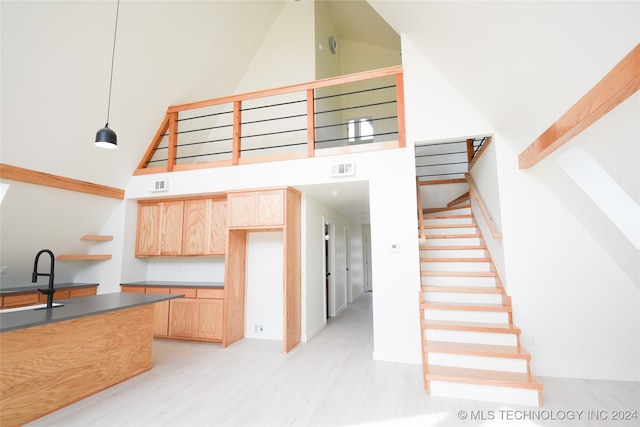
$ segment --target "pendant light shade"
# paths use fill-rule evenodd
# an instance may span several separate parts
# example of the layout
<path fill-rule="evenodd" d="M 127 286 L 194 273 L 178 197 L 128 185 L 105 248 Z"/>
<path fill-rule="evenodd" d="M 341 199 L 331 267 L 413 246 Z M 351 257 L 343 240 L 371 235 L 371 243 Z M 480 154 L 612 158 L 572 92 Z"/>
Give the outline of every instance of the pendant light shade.
<path fill-rule="evenodd" d="M 98 147 L 108 149 L 113 149 L 117 148 L 117 136 L 115 132 L 109 128 L 108 122 L 104 128 L 100 129 L 96 134 L 95 145 Z"/>
<path fill-rule="evenodd" d="M 100 129 L 96 134 L 95 145 L 100 148 L 113 149 L 117 148 L 117 136 L 115 132 L 109 128 L 109 118 L 110 110 L 113 75 L 113 70 L 115 54 L 119 7 L 120 0 L 117 0 L 114 34 L 113 39 L 113 45 L 111 63 L 111 67 L 108 98 L 107 117 L 105 127 Z"/>

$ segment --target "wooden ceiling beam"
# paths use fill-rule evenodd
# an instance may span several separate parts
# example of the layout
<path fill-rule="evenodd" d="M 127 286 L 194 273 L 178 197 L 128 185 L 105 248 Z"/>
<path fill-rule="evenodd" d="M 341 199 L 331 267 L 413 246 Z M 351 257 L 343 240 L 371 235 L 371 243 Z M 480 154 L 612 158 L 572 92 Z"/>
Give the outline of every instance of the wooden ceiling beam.
<path fill-rule="evenodd" d="M 525 169 L 530 168 L 563 145 L 572 138 L 595 122 L 640 89 L 640 43 L 628 54 L 586 94 L 522 152 L 519 155 L 519 169 Z"/>

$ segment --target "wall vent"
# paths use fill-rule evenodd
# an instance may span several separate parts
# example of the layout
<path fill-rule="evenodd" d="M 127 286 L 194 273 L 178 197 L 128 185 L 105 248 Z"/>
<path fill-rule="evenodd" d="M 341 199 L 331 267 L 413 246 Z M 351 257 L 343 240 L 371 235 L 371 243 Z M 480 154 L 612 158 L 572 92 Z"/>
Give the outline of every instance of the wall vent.
<path fill-rule="evenodd" d="M 168 191 L 168 180 L 166 179 L 161 179 L 159 180 L 155 180 L 152 185 L 151 191 L 154 192 L 164 192 Z"/>
<path fill-rule="evenodd" d="M 334 177 L 355 176 L 355 171 L 354 162 L 346 162 L 342 163 L 337 163 L 331 164 L 331 176 Z"/>

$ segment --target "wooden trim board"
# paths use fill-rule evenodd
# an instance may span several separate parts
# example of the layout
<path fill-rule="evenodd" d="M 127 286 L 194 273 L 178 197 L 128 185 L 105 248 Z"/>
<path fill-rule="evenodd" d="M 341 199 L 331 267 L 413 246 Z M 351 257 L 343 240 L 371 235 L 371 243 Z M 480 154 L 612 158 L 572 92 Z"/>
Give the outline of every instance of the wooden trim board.
<path fill-rule="evenodd" d="M 5 164 L 0 164 L 0 178 L 61 189 L 85 193 L 98 196 L 124 200 L 124 190 L 112 187 L 105 186 L 93 183 L 60 176 L 37 171 Z"/>

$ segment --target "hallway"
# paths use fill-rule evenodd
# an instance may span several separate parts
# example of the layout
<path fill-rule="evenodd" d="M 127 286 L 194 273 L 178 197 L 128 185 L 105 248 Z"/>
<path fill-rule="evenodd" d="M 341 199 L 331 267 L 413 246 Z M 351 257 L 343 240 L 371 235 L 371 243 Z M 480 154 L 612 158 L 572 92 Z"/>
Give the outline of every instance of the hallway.
<path fill-rule="evenodd" d="M 305 426 L 372 425 L 417 426 L 482 425 L 477 421 L 459 421 L 459 414 L 493 416 L 495 421 L 485 421 L 483 425 L 499 424 L 504 410 L 551 414 L 584 411 L 579 422 L 577 416 L 571 425 L 603 425 L 602 421 L 587 421 L 586 411 L 640 410 L 640 387 L 639 383 L 540 378 L 545 387 L 543 408 L 509 406 L 473 401 L 429 397 L 423 392 L 422 366 L 371 361 L 373 346 L 372 325 L 372 293 L 359 293 L 350 306 L 309 342 L 301 344 L 288 355 L 282 354 L 282 342 L 245 339 L 223 350 L 219 345 L 162 340 L 154 341 L 154 366 L 152 370 L 33 422 L 29 426 L 245 426 Z M 538 421 L 530 425 L 567 425 L 557 421 Z"/>

